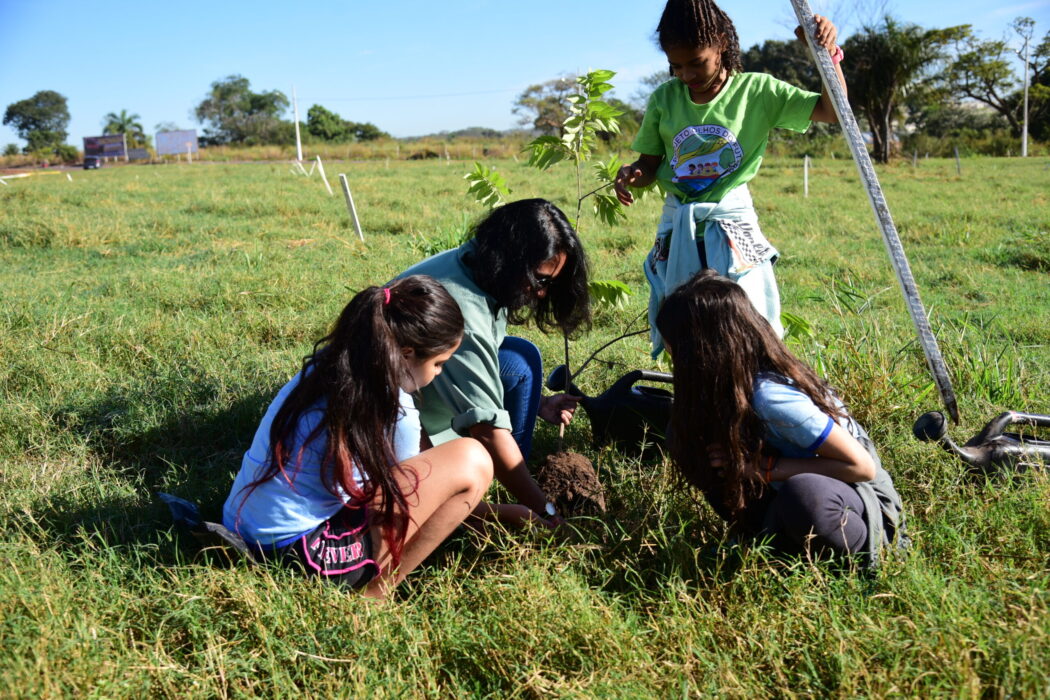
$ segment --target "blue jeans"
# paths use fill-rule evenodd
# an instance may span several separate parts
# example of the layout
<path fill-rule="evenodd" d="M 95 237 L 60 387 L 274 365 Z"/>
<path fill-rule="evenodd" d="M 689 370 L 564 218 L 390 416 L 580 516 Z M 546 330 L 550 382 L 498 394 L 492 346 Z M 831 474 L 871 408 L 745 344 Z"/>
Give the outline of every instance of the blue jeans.
<path fill-rule="evenodd" d="M 527 460 L 530 454 L 533 433 L 536 422 L 543 380 L 542 360 L 539 349 L 531 342 L 520 337 L 506 336 L 498 351 L 499 370 L 504 392 L 504 408 L 510 415 L 512 426 L 512 434 L 523 456 Z"/>

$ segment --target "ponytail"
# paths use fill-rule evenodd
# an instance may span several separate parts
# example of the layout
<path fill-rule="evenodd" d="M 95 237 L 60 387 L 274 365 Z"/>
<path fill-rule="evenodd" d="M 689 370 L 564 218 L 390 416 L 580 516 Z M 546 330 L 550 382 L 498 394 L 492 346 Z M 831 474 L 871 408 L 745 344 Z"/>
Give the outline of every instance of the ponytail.
<path fill-rule="evenodd" d="M 400 412 L 399 389 L 410 374 L 402 350 L 411 348 L 413 358 L 426 359 L 454 347 L 462 336 L 464 323 L 458 304 L 434 278 L 419 275 L 395 280 L 386 287 L 370 287 L 358 293 L 342 311 L 330 333 L 316 342 L 312 353 L 304 359 L 298 382 L 279 408 L 271 425 L 269 461 L 260 476 L 248 486 L 249 491 L 280 473 L 288 483 L 294 483 L 306 444 L 325 434 L 321 479 L 333 496 L 349 495 L 351 508 L 373 503 L 371 525 L 380 525 L 396 566 L 404 545 L 408 525 L 406 501 L 412 490 L 403 493 L 397 482 L 394 434 Z M 323 417 L 306 439 L 297 440 L 297 428 L 305 412 L 323 408 Z M 361 483 L 354 476 L 355 466 Z"/>

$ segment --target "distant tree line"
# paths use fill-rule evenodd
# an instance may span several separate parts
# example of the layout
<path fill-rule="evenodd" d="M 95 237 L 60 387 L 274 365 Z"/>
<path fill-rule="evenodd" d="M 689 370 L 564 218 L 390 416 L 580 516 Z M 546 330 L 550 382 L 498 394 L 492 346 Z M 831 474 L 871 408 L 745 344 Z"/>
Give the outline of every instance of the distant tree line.
<path fill-rule="evenodd" d="M 281 118 L 291 104 L 281 91 L 252 92 L 248 79 L 238 75 L 232 75 L 212 83 L 210 92 L 194 111 L 196 119 L 205 126 L 201 141 L 202 145 L 249 145 L 286 144 L 294 142 L 294 122 Z M 313 105 L 308 111 L 305 129 L 301 129 L 301 138 L 308 142 L 312 140 L 339 143 L 373 140 L 390 136 L 372 123 L 348 121 L 320 105 Z"/>
<path fill-rule="evenodd" d="M 281 91 L 252 92 L 249 80 L 239 75 L 232 75 L 214 82 L 206 96 L 193 110 L 193 115 L 204 127 L 200 141 L 201 145 L 254 145 L 287 144 L 294 142 L 294 122 L 283 118 L 291 103 Z M 2 123 L 11 126 L 26 143 L 23 152 L 45 159 L 52 157 L 73 161 L 79 156 L 76 147 L 66 144 L 70 116 L 66 97 L 55 91 L 41 90 L 31 97 L 8 105 Z M 319 105 L 309 108 L 301 133 L 304 142 L 318 141 L 341 143 L 389 138 L 388 134 L 372 123 L 348 121 Z M 150 147 L 150 138 L 146 134 L 139 115 L 124 109 L 104 115 L 102 134 L 126 134 L 129 148 Z M 14 144 L 7 144 L 3 155 L 16 155 L 20 149 Z M 176 129 L 175 125 L 169 122 L 158 125 L 157 131 Z"/>

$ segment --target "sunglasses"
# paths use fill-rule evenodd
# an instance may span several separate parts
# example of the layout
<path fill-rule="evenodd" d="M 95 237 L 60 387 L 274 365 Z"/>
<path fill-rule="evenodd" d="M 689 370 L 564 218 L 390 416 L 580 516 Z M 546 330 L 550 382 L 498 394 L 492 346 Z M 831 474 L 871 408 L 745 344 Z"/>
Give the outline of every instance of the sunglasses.
<path fill-rule="evenodd" d="M 555 279 L 553 276 L 545 274 L 534 274 L 533 277 L 532 287 L 536 290 L 546 290 L 551 286 Z"/>

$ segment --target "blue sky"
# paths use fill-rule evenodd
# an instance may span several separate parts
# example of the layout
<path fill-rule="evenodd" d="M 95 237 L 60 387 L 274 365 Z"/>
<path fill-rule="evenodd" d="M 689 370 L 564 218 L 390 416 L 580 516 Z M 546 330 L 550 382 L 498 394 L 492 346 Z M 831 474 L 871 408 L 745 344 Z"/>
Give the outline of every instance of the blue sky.
<path fill-rule="evenodd" d="M 104 114 L 123 109 L 139 115 L 148 134 L 161 122 L 173 122 L 183 128 L 202 128 L 189 115 L 215 81 L 234 73 L 247 77 L 255 91 L 297 89 L 301 119 L 310 105 L 318 103 L 352 121 L 369 121 L 398 137 L 476 126 L 504 129 L 517 124 L 512 101 L 526 86 L 592 67 L 617 70 L 615 95 L 628 100 L 638 88 L 638 80 L 664 67 L 663 57 L 650 39 L 665 0 L 532 0 L 524 3 L 501 0 L 345 0 L 341 2 L 291 2 L 224 0 L 165 3 L 149 1 L 0 0 L 0 109 L 46 88 L 67 96 L 71 115 L 69 142 L 80 147 L 82 137 L 100 134 Z M 980 0 L 917 2 L 866 0 L 810 0 L 814 11 L 829 14 L 846 36 L 884 7 L 897 17 L 929 28 L 969 23 L 988 39 L 1006 35 L 1013 17 L 1034 17 L 1039 38 L 1050 28 L 1050 0 L 1023 0 L 998 4 Z M 722 3 L 734 20 L 744 48 L 764 40 L 790 38 L 794 23 L 790 0 L 728 0 Z M 22 143 L 10 127 L 0 126 L 0 143 Z"/>

